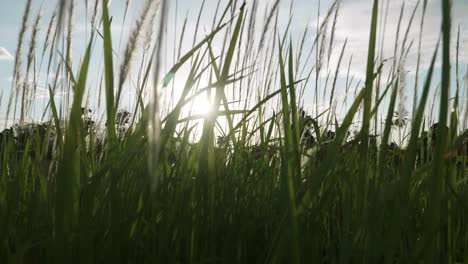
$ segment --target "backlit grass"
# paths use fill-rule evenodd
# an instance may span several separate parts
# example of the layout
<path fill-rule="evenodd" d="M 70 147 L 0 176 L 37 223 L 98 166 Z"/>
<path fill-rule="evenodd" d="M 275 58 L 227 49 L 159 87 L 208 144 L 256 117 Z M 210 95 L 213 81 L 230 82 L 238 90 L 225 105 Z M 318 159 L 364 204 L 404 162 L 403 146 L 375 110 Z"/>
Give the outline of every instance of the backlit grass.
<path fill-rule="evenodd" d="M 304 31 L 299 43 L 294 43 L 290 29 L 278 26 L 279 1 L 274 1 L 265 11 L 264 21 L 255 21 L 259 2 L 220 1 L 217 7 L 201 6 L 197 21 L 185 21 L 172 46 L 166 47 L 169 1 L 147 1 L 130 35 L 123 57 L 116 56 L 117 44 L 112 41 L 112 18 L 105 0 L 90 4 L 90 29 L 84 54 L 73 62 L 70 51 L 72 26 L 73 1 L 61 1 L 57 12 L 50 21 L 42 51 L 32 40 L 26 67 L 22 67 L 25 28 L 31 15 L 28 1 L 16 56 L 13 87 L 8 103 L 8 113 L 16 117 L 19 123 L 1 132 L 0 142 L 0 263 L 7 263 L 280 263 L 468 263 L 468 202 L 467 132 L 459 120 L 464 105 L 460 89 L 467 86 L 459 75 L 453 76 L 451 50 L 451 1 L 440 1 L 443 19 L 440 44 L 435 48 L 427 72 L 418 72 L 424 79 L 411 118 L 396 116 L 405 74 L 400 71 L 410 48 L 406 35 L 395 44 L 402 54 L 388 62 L 379 55 L 380 17 L 386 6 L 377 0 L 373 4 L 365 79 L 355 87 L 346 87 L 346 96 L 338 95 L 338 75 L 349 70 L 341 60 L 346 50 L 346 42 L 339 50 L 339 63 L 326 73 L 325 62 L 330 59 L 334 30 L 340 3 L 336 1 L 317 26 L 318 32 Z M 44 108 L 45 122 L 27 123 L 38 83 L 25 81 L 23 76 L 36 75 L 36 62 L 49 74 L 62 77 L 47 80 L 49 96 Z M 204 10 L 216 10 L 210 31 L 202 33 L 198 24 Z M 322 97 L 329 105 L 326 111 L 304 111 L 303 101 L 318 102 Z M 187 40 L 186 23 L 196 23 L 193 44 L 184 54 L 181 47 Z M 90 63 L 100 63 L 102 71 L 97 73 L 100 87 L 90 86 L 90 80 L 96 73 L 90 70 Z M 191 103 L 210 102 L 210 112 L 191 113 Z M 163 56 L 173 50 L 175 63 L 164 72 Z M 432 95 L 440 78 L 440 96 L 436 106 L 430 105 Z M 126 88 L 135 91 L 130 104 L 124 104 Z M 89 110 L 89 100 L 100 97 L 98 109 Z M 442 60 L 441 76 L 436 76 L 437 54 Z M 347 107 L 342 117 L 335 111 L 338 103 Z M 314 98 L 304 97 L 304 89 L 315 90 Z M 434 125 L 430 107 L 440 112 Z M 324 75 L 331 81 L 320 85 L 318 78 Z M 418 1 L 415 11 L 426 6 L 426 1 Z M 66 90 L 64 98 L 57 100 L 56 94 Z M 457 81 L 456 90 L 450 85 L 453 78 Z M 383 70 L 388 63 L 394 66 Z"/>

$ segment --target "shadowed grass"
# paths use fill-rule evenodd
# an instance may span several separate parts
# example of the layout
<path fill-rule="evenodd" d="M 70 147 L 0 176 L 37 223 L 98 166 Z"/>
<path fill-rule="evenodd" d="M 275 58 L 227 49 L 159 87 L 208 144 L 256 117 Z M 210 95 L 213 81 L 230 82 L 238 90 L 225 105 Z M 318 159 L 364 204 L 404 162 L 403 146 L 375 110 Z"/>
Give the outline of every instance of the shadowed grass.
<path fill-rule="evenodd" d="M 333 263 L 463 263 L 468 261 L 468 238 L 467 219 L 468 179 L 466 146 L 467 133 L 461 125 L 458 110 L 462 108 L 461 77 L 457 74 L 455 98 L 451 101 L 450 68 L 450 1 L 442 1 L 442 72 L 438 124 L 431 124 L 428 104 L 436 83 L 438 45 L 426 72 L 418 60 L 417 69 L 426 76 L 409 124 L 397 124 L 393 117 L 402 102 L 400 93 L 404 87 L 404 62 L 412 47 L 409 32 L 418 10 L 426 8 L 426 2 L 413 8 L 404 36 L 396 41 L 390 67 L 378 46 L 383 1 L 373 1 L 364 82 L 350 75 L 351 59 L 347 70 L 341 64 L 347 53 L 348 40 L 343 42 L 337 54 L 331 54 L 339 41 L 335 34 L 341 1 L 334 1 L 321 21 L 317 21 L 317 33 L 306 28 L 297 42 L 291 16 L 284 18 L 285 28 L 280 26 L 282 2 L 276 1 L 264 6 L 263 22 L 259 17 L 262 2 L 218 1 L 210 32 L 201 33 L 201 19 L 212 8 L 202 0 L 190 46 L 185 47 L 190 36 L 190 16 L 185 18 L 181 29 L 168 23 L 169 1 L 160 2 L 157 21 L 151 14 L 148 0 L 131 36 L 118 72 L 114 71 L 119 51 L 114 50 L 112 16 L 105 0 L 91 4 L 94 14 L 87 28 L 91 33 L 76 73 L 70 54 L 73 13 L 78 2 L 61 1 L 49 24 L 40 60 L 57 76 L 46 81 L 50 98 L 43 115 L 49 122 L 17 124 L 0 134 L 0 263 L 43 262 L 68 263 L 138 262 L 185 263 L 298 263 L 310 262 Z M 200 96 L 206 96 L 214 110 L 204 114 L 197 112 Z M 130 69 L 131 58 L 141 59 L 136 78 Z M 15 81 L 13 98 L 23 91 L 24 82 Z M 55 95 L 61 91 L 73 91 L 70 102 Z M 18 101 L 23 112 L 22 116 L 31 115 L 31 108 Z M 146 36 L 145 46 L 139 50 L 136 44 L 139 36 Z M 87 109 L 94 97 L 98 98 L 95 113 Z M 132 3 L 127 0 L 124 15 L 126 23 Z M 30 62 L 37 60 L 34 47 L 30 47 Z M 395 143 L 395 130 L 402 135 L 401 145 Z M 404 16 L 404 5 L 398 23 L 398 35 Z M 134 92 L 127 109 L 124 97 Z M 63 37 L 61 28 L 66 23 L 69 31 Z M 165 53 L 170 57 L 174 65 L 166 65 Z M 314 104 L 312 116 L 304 104 Z M 22 51 L 17 50 L 17 60 L 22 60 Z M 324 111 L 318 107 L 318 103 L 325 103 Z M 34 73 L 32 65 L 25 75 Z M 344 105 L 341 113 L 335 105 Z M 59 81 L 59 73 L 67 81 Z"/>

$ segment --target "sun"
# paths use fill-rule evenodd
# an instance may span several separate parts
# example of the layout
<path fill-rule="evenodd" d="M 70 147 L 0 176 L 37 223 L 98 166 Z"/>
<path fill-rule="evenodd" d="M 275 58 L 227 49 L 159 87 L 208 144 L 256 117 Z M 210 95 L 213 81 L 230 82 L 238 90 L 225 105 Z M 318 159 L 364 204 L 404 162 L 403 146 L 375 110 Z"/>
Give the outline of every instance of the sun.
<path fill-rule="evenodd" d="M 191 109 L 193 115 L 199 115 L 206 116 L 210 114 L 213 110 L 213 105 L 211 101 L 206 94 L 202 94 L 196 97 L 195 97 L 192 104 Z"/>

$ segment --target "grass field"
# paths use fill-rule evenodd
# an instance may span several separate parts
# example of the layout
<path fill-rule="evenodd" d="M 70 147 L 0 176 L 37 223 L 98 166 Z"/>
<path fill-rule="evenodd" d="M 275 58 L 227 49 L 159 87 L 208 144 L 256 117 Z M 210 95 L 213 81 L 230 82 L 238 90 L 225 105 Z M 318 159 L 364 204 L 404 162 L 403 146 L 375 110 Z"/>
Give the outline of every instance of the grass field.
<path fill-rule="evenodd" d="M 325 68 L 334 39 L 334 26 L 341 3 L 336 1 L 317 23 L 317 32 L 305 31 L 297 43 L 292 40 L 290 29 L 280 29 L 278 22 L 278 1 L 271 1 L 261 21 L 257 21 L 258 1 L 220 1 L 218 7 L 201 6 L 198 22 L 204 9 L 216 9 L 211 30 L 201 32 L 197 20 L 185 22 L 171 44 L 167 44 L 165 29 L 170 1 L 146 1 L 133 26 L 122 55 L 117 57 L 111 16 L 105 1 L 89 2 L 89 33 L 84 54 L 72 59 L 74 1 L 62 1 L 52 18 L 31 13 L 30 0 L 26 5 L 16 53 L 12 92 L 2 102 L 17 124 L 2 131 L 0 139 L 0 263 L 468 263 L 468 131 L 462 122 L 467 100 L 461 95 L 468 85 L 458 73 L 459 35 L 454 37 L 450 1 L 441 0 L 442 24 L 439 45 L 435 48 L 427 71 L 417 72 L 425 81 L 416 85 L 415 106 L 411 113 L 403 113 L 401 94 L 405 86 L 404 62 L 407 51 L 419 47 L 405 33 L 412 27 L 423 27 L 424 19 L 400 26 L 394 56 L 388 62 L 380 54 L 383 4 L 375 0 L 369 27 L 365 77 L 356 87 L 345 87 L 347 95 L 338 94 L 338 75 L 349 71 L 342 59 L 347 46 L 336 47 L 339 60 L 334 69 Z M 62 76 L 47 81 L 48 96 L 42 122 L 28 122 L 38 83 L 25 81 L 37 75 L 37 64 L 49 75 Z M 181 52 L 181 43 L 187 43 L 186 23 L 196 24 L 193 43 L 186 53 Z M 99 88 L 89 85 L 92 63 L 100 63 Z M 316 106 L 322 101 L 328 105 L 327 110 L 303 108 L 305 99 Z M 163 57 L 173 53 L 174 65 L 165 70 Z M 98 109 L 89 110 L 89 99 L 100 97 Z M 426 1 L 419 1 L 413 12 L 425 12 Z M 131 88 L 136 94 L 129 105 L 126 93 Z M 47 28 L 39 28 L 38 20 L 50 19 Z M 316 96 L 309 98 L 304 96 L 305 89 L 312 89 Z M 200 102 L 211 105 L 207 111 L 200 111 Z M 347 110 L 341 116 L 336 109 L 338 103 Z M 319 76 L 326 76 L 327 85 L 319 85 Z M 55 95 L 65 91 L 65 99 L 57 101 Z M 31 36 L 25 36 L 27 26 L 31 27 Z M 439 96 L 431 98 L 437 88 Z M 174 95 L 176 81 L 179 93 Z"/>

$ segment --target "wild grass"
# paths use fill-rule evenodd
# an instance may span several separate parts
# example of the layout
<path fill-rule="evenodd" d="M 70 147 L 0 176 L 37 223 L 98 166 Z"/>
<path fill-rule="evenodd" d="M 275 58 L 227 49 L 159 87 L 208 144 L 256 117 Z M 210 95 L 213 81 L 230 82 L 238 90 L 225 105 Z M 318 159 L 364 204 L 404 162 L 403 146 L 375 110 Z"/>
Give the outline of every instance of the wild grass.
<path fill-rule="evenodd" d="M 50 18 L 42 45 L 37 44 L 40 15 L 35 18 L 24 81 L 21 63 L 25 34 L 31 14 L 31 1 L 27 1 L 14 68 L 14 84 L 7 108 L 20 109 L 19 123 L 2 131 L 0 141 L 0 263 L 99 263 L 103 262 L 184 263 L 468 263 L 468 202 L 467 132 L 461 123 L 463 105 L 461 89 L 467 85 L 458 74 L 459 35 L 457 39 L 456 90 L 452 89 L 451 24 L 451 1 L 441 1 L 442 18 L 441 39 L 435 49 L 422 86 L 416 82 L 411 118 L 404 116 L 405 61 L 412 44 L 408 34 L 417 10 L 426 11 L 426 0 L 414 7 L 402 41 L 399 35 L 405 6 L 401 10 L 391 69 L 384 71 L 388 59 L 383 58 L 381 33 L 386 31 L 388 2 L 374 0 L 369 30 L 367 64 L 363 83 L 350 76 L 351 58 L 347 69 L 343 69 L 347 41 L 340 47 L 337 65 L 331 64 L 340 1 L 335 1 L 316 26 L 316 33 L 305 28 L 297 44 L 292 35 L 290 17 L 285 28 L 279 26 L 280 0 L 265 7 L 262 22 L 259 15 L 260 2 L 218 1 L 210 32 L 201 32 L 200 19 L 212 9 L 202 1 L 196 22 L 186 17 L 179 34 L 174 33 L 173 46 L 168 46 L 169 1 L 146 1 L 134 25 L 121 58 L 112 37 L 112 17 L 106 0 L 86 4 L 92 11 L 84 55 L 72 63 L 73 19 L 77 2 L 62 0 Z M 47 65 L 47 87 L 49 96 L 43 115 L 51 121 L 28 123 L 25 117 L 33 115 L 31 106 L 39 80 L 27 77 L 41 71 L 43 60 Z M 440 111 L 436 125 L 431 123 L 433 110 L 428 107 L 439 77 L 441 81 L 439 102 L 433 108 Z M 200 115 L 192 107 L 205 95 L 214 110 Z M 421 73 L 421 36 L 419 35 L 416 77 Z M 192 41 L 185 26 L 195 22 L 193 41 L 187 49 L 182 47 Z M 165 57 L 171 50 L 175 64 L 167 67 Z M 123 100 L 125 92 L 134 89 L 129 106 Z M 437 54 L 442 60 L 441 76 L 436 76 Z M 56 97 L 57 91 L 69 91 L 67 100 Z M 344 71 L 346 87 L 340 87 L 337 80 Z M 311 113 L 304 108 L 304 101 L 315 103 Z M 337 108 L 338 104 L 347 108 L 341 118 Z M 97 109 L 89 110 L 91 100 L 97 99 Z M 100 64 L 98 74 L 91 70 L 92 63 Z M 320 99 L 328 105 L 326 110 L 319 109 Z M 126 1 L 124 15 L 126 21 L 130 1 Z M 305 96 L 305 89 L 313 91 L 313 97 Z M 90 81 L 97 74 L 97 87 Z M 419 29 L 425 24 L 423 14 Z"/>

